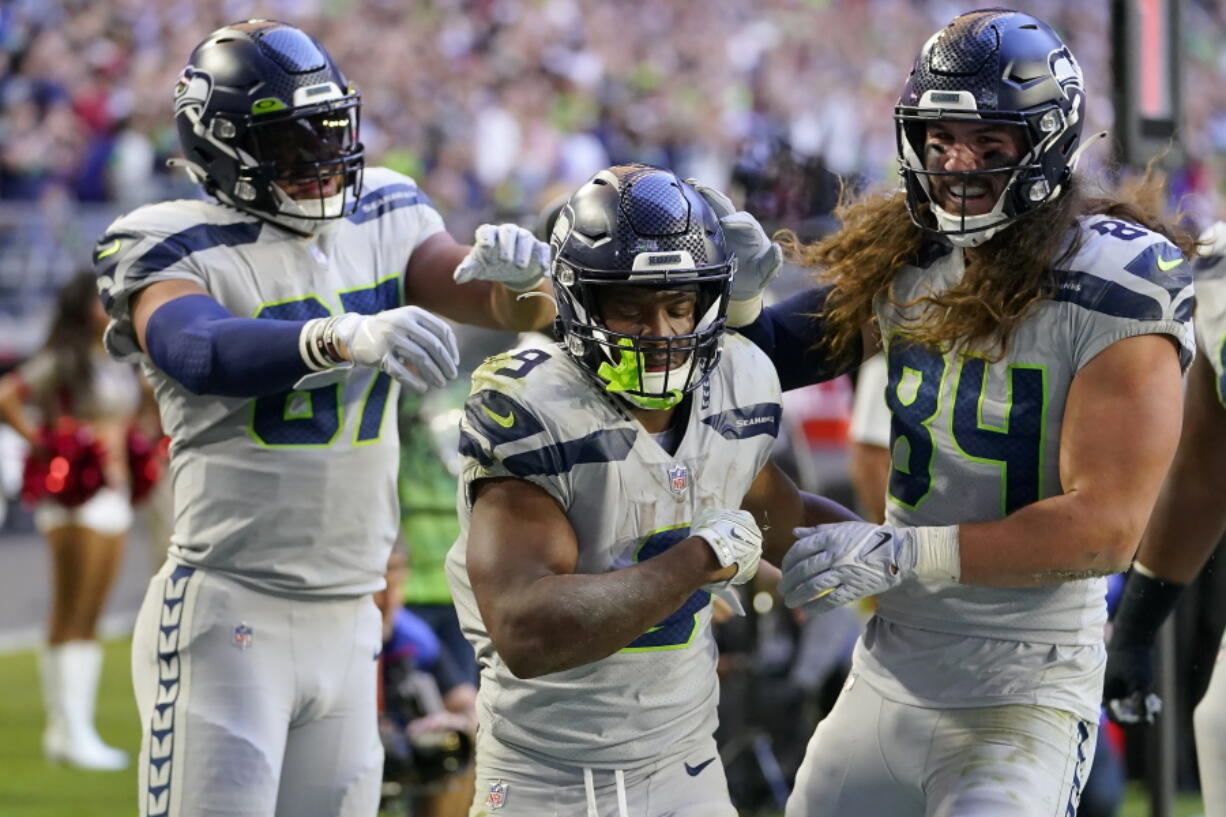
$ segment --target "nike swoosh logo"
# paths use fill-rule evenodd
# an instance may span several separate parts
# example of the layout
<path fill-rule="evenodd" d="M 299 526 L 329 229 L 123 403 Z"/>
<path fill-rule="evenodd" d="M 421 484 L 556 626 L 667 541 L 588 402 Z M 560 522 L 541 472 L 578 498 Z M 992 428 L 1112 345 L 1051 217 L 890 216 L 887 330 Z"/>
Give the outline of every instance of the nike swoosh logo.
<path fill-rule="evenodd" d="M 1168 271 L 1184 263 L 1184 258 L 1180 257 L 1180 258 L 1170 260 L 1166 260 L 1159 258 L 1157 262 L 1158 269 L 1162 271 Z"/>
<path fill-rule="evenodd" d="M 498 414 L 487 406 L 483 405 L 481 407 L 484 413 L 502 428 L 507 429 L 511 428 L 515 424 L 515 419 L 513 411 L 504 416 Z"/>
<path fill-rule="evenodd" d="M 892 539 L 892 535 L 890 533 L 883 531 L 878 531 L 876 534 L 879 538 L 876 544 L 872 546 L 869 550 L 864 553 L 868 555 L 874 552 L 881 547 L 886 544 Z"/>
<path fill-rule="evenodd" d="M 96 260 L 99 261 L 116 253 L 120 248 L 122 243 L 120 239 L 115 239 L 112 244 L 105 248 L 100 250 L 96 256 Z"/>
<path fill-rule="evenodd" d="M 739 542 L 746 544 L 751 544 L 751 542 L 740 535 L 735 528 L 730 533 L 731 538 Z"/>
<path fill-rule="evenodd" d="M 691 766 L 687 763 L 684 764 L 687 774 L 692 777 L 699 774 L 710 764 L 717 758 L 712 757 L 694 766 Z"/>

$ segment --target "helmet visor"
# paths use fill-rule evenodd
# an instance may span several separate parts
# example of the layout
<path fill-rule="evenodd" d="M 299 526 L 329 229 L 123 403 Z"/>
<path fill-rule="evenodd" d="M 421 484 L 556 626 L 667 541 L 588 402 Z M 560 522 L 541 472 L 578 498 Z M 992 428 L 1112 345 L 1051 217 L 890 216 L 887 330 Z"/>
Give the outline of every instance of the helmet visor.
<path fill-rule="evenodd" d="M 255 121 L 250 128 L 252 153 L 270 179 L 292 198 L 298 200 L 336 196 L 345 187 L 355 183 L 355 176 L 362 163 L 363 149 L 358 139 L 358 103 L 355 96 L 338 105 L 313 112 L 296 111 L 293 116 L 265 122 Z"/>

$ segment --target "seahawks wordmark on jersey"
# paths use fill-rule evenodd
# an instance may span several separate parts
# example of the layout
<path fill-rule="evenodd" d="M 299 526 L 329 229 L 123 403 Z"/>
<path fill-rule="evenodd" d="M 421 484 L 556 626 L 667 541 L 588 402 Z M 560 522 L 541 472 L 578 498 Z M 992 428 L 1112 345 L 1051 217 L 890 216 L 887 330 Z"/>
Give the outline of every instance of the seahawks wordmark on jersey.
<path fill-rule="evenodd" d="M 238 317 L 302 320 L 346 312 L 370 314 L 402 305 L 405 265 L 416 246 L 443 228 L 441 219 L 411 179 L 383 168 L 370 168 L 355 212 L 310 237 L 301 237 L 236 210 L 212 202 L 185 200 L 145 206 L 113 222 L 93 255 L 101 297 L 113 319 L 107 333 L 108 350 L 117 358 L 139 360 L 156 393 L 164 428 L 170 436 L 175 519 L 170 556 L 186 564 L 224 571 L 253 588 L 288 594 L 340 596 L 364 594 L 381 587 L 388 552 L 396 534 L 398 514 L 395 485 L 398 443 L 394 413 L 398 384 L 376 369 L 356 368 L 317 375 L 308 388 L 253 399 L 195 395 L 162 372 L 137 348 L 128 307 L 133 293 L 154 282 L 179 278 L 199 285 Z"/>
<path fill-rule="evenodd" d="M 447 558 L 448 577 L 466 636 L 474 645 L 482 669 L 478 709 L 482 728 L 509 746 L 548 763 L 597 768 L 626 768 L 679 749 L 714 732 L 718 694 L 715 644 L 710 631 L 710 594 L 697 590 L 680 609 L 616 654 L 588 665 L 527 680 L 515 679 L 497 654 L 483 625 L 468 578 L 465 563 L 473 484 L 485 478 L 512 477 L 529 481 L 547 491 L 565 512 L 580 544 L 576 572 L 594 574 L 625 567 L 657 554 L 688 537 L 690 521 L 701 508 L 737 508 L 768 456 L 780 424 L 779 380 L 764 354 L 739 336 L 727 336 L 722 357 L 705 385 L 692 392 L 684 434 L 674 455 L 662 448 L 589 373 L 558 347 L 528 349 L 492 358 L 476 371 L 461 430 L 463 465 L 459 502 L 463 532 Z"/>
<path fill-rule="evenodd" d="M 1061 287 L 1013 332 L 1005 357 L 994 362 L 960 348 L 942 354 L 906 341 L 898 327 L 906 317 L 885 301 L 877 309 L 889 360 L 886 398 L 892 412 L 892 463 L 887 506 L 890 525 L 944 525 L 1000 519 L 1029 503 L 1063 493 L 1059 470 L 1060 440 L 1068 391 L 1076 374 L 1112 342 L 1143 334 L 1169 334 L 1185 368 L 1193 355 L 1191 271 L 1177 248 L 1164 238 L 1134 224 L 1093 215 L 1079 220 L 1083 244 L 1061 272 Z M 906 583 L 879 597 L 878 616 L 856 653 L 863 675 L 887 696 L 904 702 L 975 707 L 995 703 L 1037 703 L 1067 709 L 1091 721 L 1097 720 L 1104 657 L 1105 579 L 1090 579 L 1025 589 L 990 588 L 932 581 Z M 951 252 L 923 267 L 907 266 L 896 276 L 897 304 L 955 285 L 963 273 L 961 252 Z"/>

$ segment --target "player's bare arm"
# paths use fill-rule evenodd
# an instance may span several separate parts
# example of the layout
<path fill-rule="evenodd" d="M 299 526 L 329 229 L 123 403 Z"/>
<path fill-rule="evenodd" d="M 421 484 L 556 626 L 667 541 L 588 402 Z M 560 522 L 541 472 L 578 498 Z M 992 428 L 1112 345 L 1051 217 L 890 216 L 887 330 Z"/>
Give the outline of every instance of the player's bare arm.
<path fill-rule="evenodd" d="M 1226 470 L 1222 467 L 1221 458 L 1226 449 L 1226 410 L 1218 399 L 1214 371 L 1203 353 L 1193 363 L 1188 375 L 1181 438 L 1169 473 L 1158 496 L 1154 511 L 1136 556 L 1136 561 L 1155 576 L 1170 582 L 1186 584 L 1196 576 L 1226 531 Z"/>
<path fill-rule="evenodd" d="M 1061 439 L 1060 471 L 1065 493 L 1032 504 L 997 522 L 964 525 L 960 528 L 962 583 L 995 586 L 1040 585 L 1123 571 L 1131 562 L 1177 444 L 1180 431 L 1179 413 L 1170 410 L 1182 400 L 1181 378 L 1176 352 L 1170 339 L 1152 334 L 1122 340 L 1106 348 L 1075 377 L 1070 388 Z"/>
<path fill-rule="evenodd" d="M 591 663 L 618 651 L 678 608 L 693 592 L 705 584 L 729 578 L 736 572 L 733 567 L 721 568 L 709 544 L 694 535 L 659 555 L 631 567 L 600 574 L 576 574 L 578 543 L 565 513 L 544 490 L 519 479 L 489 479 L 477 484 L 469 533 L 467 571 L 484 623 L 501 658 L 516 677 L 530 678 Z"/>
<path fill-rule="evenodd" d="M 458 267 L 470 256 L 474 248 L 458 242 L 446 231 L 433 234 L 413 251 L 406 270 L 405 297 L 406 301 L 461 323 L 497 329 L 526 331 L 543 328 L 553 320 L 555 312 L 551 298 L 542 296 L 553 292 L 545 278 L 526 291 L 519 291 L 496 281 L 476 277 L 459 284 L 454 278 Z M 546 248 L 540 244 L 534 251 L 539 254 Z M 530 295 L 536 291 L 543 295 Z"/>
<path fill-rule="evenodd" d="M 821 524 L 859 520 L 858 516 L 840 504 L 820 496 L 801 491 L 784 471 L 773 462 L 768 462 L 758 474 L 745 497 L 742 509 L 752 512 L 763 534 L 763 558 L 777 566 L 781 564 L 784 555 L 796 539 L 793 531 L 800 527 L 810 527 Z"/>

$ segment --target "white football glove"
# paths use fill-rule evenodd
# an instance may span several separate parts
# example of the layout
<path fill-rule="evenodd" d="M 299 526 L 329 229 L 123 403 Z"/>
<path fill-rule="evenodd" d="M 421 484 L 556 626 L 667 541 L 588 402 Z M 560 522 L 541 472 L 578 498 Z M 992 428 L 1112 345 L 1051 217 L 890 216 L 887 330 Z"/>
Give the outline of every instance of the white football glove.
<path fill-rule="evenodd" d="M 714 583 L 706 588 L 743 584 L 751 580 L 757 571 L 762 552 L 762 535 L 753 517 L 748 511 L 707 509 L 698 513 L 691 525 L 691 535 L 702 538 L 711 546 L 722 568 L 735 564 L 737 568 L 735 575 L 725 582 Z"/>
<path fill-rule="evenodd" d="M 347 313 L 336 318 L 334 329 L 350 360 L 355 364 L 382 370 L 416 393 L 425 393 L 431 386 L 441 387 L 458 375 L 459 350 L 454 333 L 446 322 L 426 310 L 413 306 L 406 306 L 370 315 Z"/>
<path fill-rule="evenodd" d="M 477 228 L 473 247 L 456 268 L 453 276 L 456 283 L 462 284 L 476 279 L 497 282 L 512 290 L 521 292 L 534 289 L 541 282 L 550 266 L 550 248 L 548 244 L 537 239 L 532 232 L 515 224 L 507 223 L 499 225 L 484 224 Z"/>
<path fill-rule="evenodd" d="M 798 539 L 784 556 L 779 591 L 789 607 L 803 607 L 811 613 L 821 613 L 859 599 L 879 594 L 917 576 L 957 581 L 960 573 L 957 527 L 898 527 L 860 522 L 844 522 L 794 530 Z"/>
<path fill-rule="evenodd" d="M 777 276 L 782 266 L 782 250 L 779 244 L 771 241 L 755 217 L 744 211 L 738 211 L 726 195 L 693 179 L 685 180 L 705 199 L 720 220 L 728 248 L 737 259 L 737 268 L 732 283 L 731 300 L 728 310 L 728 325 L 734 327 L 747 325 L 756 319 L 762 308 L 762 296 L 770 281 Z"/>

